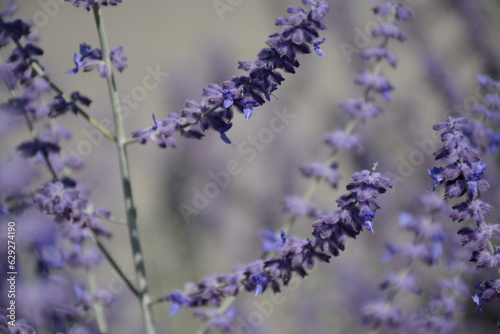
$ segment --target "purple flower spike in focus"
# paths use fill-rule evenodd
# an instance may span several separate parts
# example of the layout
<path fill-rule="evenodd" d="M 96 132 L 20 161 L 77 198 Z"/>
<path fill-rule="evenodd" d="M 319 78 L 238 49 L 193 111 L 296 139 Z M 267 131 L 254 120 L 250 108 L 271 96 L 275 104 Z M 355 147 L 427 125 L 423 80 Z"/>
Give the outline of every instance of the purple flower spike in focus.
<path fill-rule="evenodd" d="M 324 19 L 330 8 L 327 2 L 322 0 L 302 1 L 308 7 L 308 11 L 294 6 L 287 8 L 288 17 L 281 17 L 275 20 L 276 25 L 282 28 L 282 32 L 271 34 L 266 42 L 267 46 L 257 54 L 257 59 L 253 61 L 245 60 L 238 62 L 238 69 L 245 71 L 246 75 L 233 76 L 220 84 L 211 83 L 204 89 L 202 94 L 203 98 L 200 102 L 188 101 L 179 116 L 181 125 L 176 127 L 176 131 L 187 137 L 201 138 L 206 130 L 212 129 L 220 133 L 222 140 L 227 143 L 232 143 L 224 133 L 229 129 L 235 111 L 241 112 L 247 120 L 253 115 L 253 108 L 261 106 L 271 99 L 273 92 L 285 81 L 284 73 L 294 74 L 300 65 L 298 58 L 299 54 L 310 54 L 312 47 L 318 55 L 322 56 L 323 52 L 319 46 L 325 39 L 319 39 L 319 31 L 327 29 Z M 153 139 L 164 134 L 153 134 L 149 136 L 143 136 L 140 142 L 144 144 Z M 140 132 L 136 130 L 134 137 Z M 168 133 L 169 138 L 174 133 Z"/>

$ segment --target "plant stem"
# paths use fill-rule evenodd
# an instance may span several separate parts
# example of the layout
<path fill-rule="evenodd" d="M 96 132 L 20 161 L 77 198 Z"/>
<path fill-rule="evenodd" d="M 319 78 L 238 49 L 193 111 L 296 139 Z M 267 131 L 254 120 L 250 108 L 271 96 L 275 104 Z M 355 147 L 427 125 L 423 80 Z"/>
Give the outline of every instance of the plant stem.
<path fill-rule="evenodd" d="M 110 264 L 127 286 L 130 290 L 136 297 L 140 298 L 140 294 L 139 293 L 135 287 L 126 276 L 119 266 L 118 265 L 112 256 L 94 233 L 92 233 L 91 236 L 93 240 L 96 244 L 107 260 Z"/>
<path fill-rule="evenodd" d="M 116 129 L 116 140 L 122 183 L 127 222 L 129 229 L 130 241 L 137 280 L 137 289 L 139 293 L 143 318 L 144 329 L 146 334 L 154 334 L 155 332 L 152 313 L 149 306 L 150 300 L 144 258 L 140 241 L 137 223 L 137 217 L 133 197 L 126 149 L 125 144 L 127 140 L 124 129 L 123 119 L 110 59 L 109 54 L 109 48 L 102 16 L 101 7 L 97 4 L 93 4 L 93 11 L 99 37 L 103 60 L 109 68 L 109 75 L 107 79 L 108 90 L 112 106 L 113 115 Z"/>
<path fill-rule="evenodd" d="M 94 300 L 92 304 L 96 316 L 96 320 L 100 334 L 108 334 L 108 328 L 104 313 L 104 309 L 102 305 L 98 301 Z M 93 296 L 96 292 L 97 287 L 95 275 L 89 268 L 86 272 L 89 289 L 90 292 Z"/>

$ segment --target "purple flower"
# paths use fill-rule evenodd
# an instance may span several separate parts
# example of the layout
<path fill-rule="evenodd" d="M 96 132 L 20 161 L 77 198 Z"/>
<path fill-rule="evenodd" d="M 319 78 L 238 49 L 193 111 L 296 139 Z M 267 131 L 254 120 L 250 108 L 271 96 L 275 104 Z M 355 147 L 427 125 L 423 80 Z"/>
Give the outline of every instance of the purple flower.
<path fill-rule="evenodd" d="M 403 313 L 399 307 L 392 305 L 387 301 L 378 301 L 365 304 L 361 310 L 362 320 L 365 325 L 370 324 L 377 326 L 383 323 L 388 325 L 392 327 L 396 327 L 400 326 L 403 322 Z"/>
<path fill-rule="evenodd" d="M 153 114 L 153 119 L 154 125 L 139 131 L 134 131 L 131 136 L 138 139 L 140 143 L 145 143 L 151 140 L 156 142 L 159 147 L 163 148 L 172 147 L 176 147 L 176 141 L 172 136 L 179 127 L 182 127 L 187 124 L 186 119 L 174 113 L 170 113 L 167 118 L 161 121 L 157 121 L 155 116 Z"/>
<path fill-rule="evenodd" d="M 401 291 L 406 290 L 411 292 L 417 295 L 421 294 L 423 290 L 418 283 L 417 277 L 412 274 L 397 274 L 391 273 L 384 279 L 380 285 L 381 290 L 389 289 L 393 289 L 397 291 Z"/>
<path fill-rule="evenodd" d="M 260 233 L 260 237 L 263 251 L 267 253 L 268 252 L 272 251 L 275 247 L 274 247 L 279 241 L 278 234 L 274 231 L 269 230 L 265 230 Z"/>
<path fill-rule="evenodd" d="M 72 227 L 76 228 L 78 237 L 73 239 L 75 243 L 79 242 L 88 236 L 85 230 L 89 228 L 98 236 L 109 238 L 111 234 L 107 229 L 103 227 L 99 219 L 101 217 L 109 217 L 109 211 L 100 209 L 93 209 L 88 202 L 87 195 L 87 190 L 77 184 L 68 184 L 58 181 L 56 182 L 49 182 L 35 192 L 33 199 L 34 204 L 42 211 L 49 215 L 54 215 L 56 222 L 65 222 Z"/>
<path fill-rule="evenodd" d="M 400 4 L 397 4 L 396 7 L 396 19 L 405 22 L 409 21 L 413 18 L 413 14 L 411 10 L 407 8 Z"/>
<path fill-rule="evenodd" d="M 0 109 L 5 112 L 8 113 L 13 116 L 23 116 L 29 113 L 29 100 L 25 98 L 10 98 L 7 103 L 4 103 L 0 104 Z"/>
<path fill-rule="evenodd" d="M 413 17 L 412 11 L 400 4 L 393 4 L 388 2 L 374 8 L 373 10 L 376 15 L 387 17 L 394 15 L 395 19 L 401 21 L 406 22 L 412 19 Z"/>
<path fill-rule="evenodd" d="M 57 95 L 49 106 L 50 110 L 49 117 L 56 117 L 65 113 L 68 111 L 72 111 L 76 115 L 78 112 L 79 108 L 77 104 L 78 103 L 88 107 L 91 103 L 91 100 L 87 97 L 80 94 L 80 93 L 76 91 L 70 94 L 70 101 L 66 101 L 61 95 Z"/>
<path fill-rule="evenodd" d="M 75 68 L 66 72 L 69 74 L 75 74 L 82 70 L 85 72 L 91 71 L 97 69 L 102 78 L 107 78 L 110 74 L 110 70 L 103 59 L 102 52 L 100 49 L 91 49 L 91 46 L 85 43 L 82 43 L 79 50 L 80 54 L 75 53 L 74 58 Z M 123 55 L 123 46 L 118 46 L 110 50 L 110 58 L 114 66 L 121 72 L 127 67 L 126 59 Z"/>
<path fill-rule="evenodd" d="M 336 188 L 338 184 L 342 178 L 342 175 L 336 170 L 338 166 L 334 164 L 328 167 L 322 163 L 318 162 L 314 162 L 303 165 L 300 169 L 303 175 L 308 178 L 311 177 L 315 177 L 320 180 L 323 179 L 327 182 L 333 187 Z"/>
<path fill-rule="evenodd" d="M 489 268 L 500 268 L 500 252 L 498 247 L 494 247 L 494 253 L 492 254 L 489 249 L 476 250 L 472 252 L 472 256 L 470 261 L 476 263 L 476 269 Z"/>
<path fill-rule="evenodd" d="M 110 74 L 105 63 L 102 57 L 102 53 L 100 49 L 91 49 L 90 45 L 83 43 L 79 47 L 80 56 L 75 52 L 74 57 L 75 68 L 71 70 L 67 71 L 67 74 L 74 74 L 78 73 L 80 69 L 86 72 L 98 69 L 101 77 L 105 78 Z"/>
<path fill-rule="evenodd" d="M 231 141 L 226 134 L 227 131 L 231 129 L 233 125 L 232 123 L 228 123 L 228 124 L 220 128 L 219 129 L 220 137 L 225 143 L 229 144 L 233 143 Z"/>
<path fill-rule="evenodd" d="M 384 3 L 374 8 L 373 7 L 373 12 L 377 15 L 384 16 L 386 17 L 392 15 L 393 13 L 393 6 L 395 6 L 391 3 L 387 2 L 388 3 Z"/>
<path fill-rule="evenodd" d="M 18 41 L 24 36 L 28 36 L 30 32 L 30 26 L 21 19 L 17 19 L 11 22 L 2 22 L 0 25 L 0 47 L 7 45 L 11 41 Z M 12 12 L 12 9 L 5 14 L 9 16 Z M 15 7 L 13 10 L 16 11 Z"/>
<path fill-rule="evenodd" d="M 176 292 L 171 293 L 165 297 L 166 302 L 167 301 L 171 301 L 172 303 L 170 310 L 170 315 L 174 315 L 178 313 L 185 304 L 189 302 L 189 299 L 187 299 L 184 293 L 180 291 L 176 291 Z"/>
<path fill-rule="evenodd" d="M 233 98 L 234 99 L 236 95 L 229 90 L 227 89 L 223 89 L 222 92 L 223 102 L 222 106 L 227 109 L 228 108 L 232 106 L 234 102 Z"/>
<path fill-rule="evenodd" d="M 402 33 L 398 25 L 395 23 L 389 24 L 391 23 L 382 23 L 381 25 L 377 27 L 372 30 L 372 36 L 375 37 L 383 36 L 383 37 L 396 39 L 400 41 L 400 42 L 404 42 L 406 40 L 406 36 Z"/>
<path fill-rule="evenodd" d="M 373 219 L 375 218 L 376 214 L 375 212 L 363 212 L 360 217 L 364 220 L 364 225 L 366 229 L 373 232 Z"/>
<path fill-rule="evenodd" d="M 192 315 L 203 320 L 206 322 L 205 330 L 207 333 L 217 329 L 223 333 L 229 333 L 233 332 L 234 324 L 235 313 L 235 309 L 231 307 L 224 313 L 219 313 L 217 309 L 207 310 L 196 310 Z"/>
<path fill-rule="evenodd" d="M 289 212 L 298 217 L 306 216 L 310 216 L 314 217 L 316 213 L 316 210 L 314 206 L 309 204 L 305 203 L 300 196 L 296 195 L 294 196 L 290 196 L 285 198 L 283 206 L 284 206 L 284 211 Z"/>
<path fill-rule="evenodd" d="M 480 292 L 472 296 L 472 300 L 478 305 L 478 310 L 482 313 L 482 306 L 488 302 L 496 298 L 500 298 L 500 279 L 495 279 L 478 284 L 474 287 Z"/>
<path fill-rule="evenodd" d="M 429 170 L 427 171 L 429 175 L 432 179 L 436 181 L 433 187 L 433 191 L 440 185 L 444 183 L 445 179 L 443 175 L 440 174 L 444 171 L 444 168 L 442 167 L 435 167 L 431 170 Z"/>
<path fill-rule="evenodd" d="M 334 148 L 337 148 L 346 151 L 351 151 L 355 153 L 360 153 L 364 150 L 361 140 L 361 136 L 356 134 L 347 134 L 342 130 L 339 129 L 325 135 L 324 138 L 324 143 Z"/>
<path fill-rule="evenodd" d="M 362 58 L 366 60 L 370 60 L 374 59 L 379 60 L 383 58 L 385 58 L 387 61 L 391 66 L 396 67 L 398 62 L 398 57 L 387 49 L 388 48 L 373 48 L 371 49 L 367 49 L 362 52 Z"/>
<path fill-rule="evenodd" d="M 88 11 L 91 9 L 94 4 L 102 6 L 115 6 L 123 2 L 121 1 L 123 0 L 64 0 L 67 2 L 71 2 L 75 7 L 80 8 L 78 7 L 83 7 Z"/>
<path fill-rule="evenodd" d="M 330 255 L 326 254 L 327 251 L 335 256 L 339 255 L 339 251 L 344 250 L 347 237 L 355 238 L 363 228 L 363 216 L 366 220 L 375 218 L 375 211 L 379 208 L 372 198 L 368 199 L 356 194 L 353 189 L 358 188 L 371 187 L 378 193 L 385 193 L 385 189 L 392 186 L 390 181 L 379 174 L 367 171 L 363 171 L 352 175 L 354 182 L 347 186 L 352 195 L 349 199 L 343 199 L 344 204 L 341 209 L 329 216 L 322 217 L 313 224 L 313 231 L 314 241 L 286 236 L 284 230 L 280 232 L 281 242 L 274 242 L 278 239 L 275 233 L 266 232 L 263 236 L 266 245 L 265 250 L 270 251 L 272 242 L 279 253 L 276 257 L 265 260 L 258 260 L 247 265 L 243 268 L 235 270 L 231 275 L 216 275 L 202 279 L 199 283 L 186 285 L 185 292 L 176 291 L 166 296 L 166 300 L 172 302 L 172 310 L 176 313 L 183 306 L 191 308 L 208 305 L 220 306 L 222 298 L 237 295 L 240 285 L 257 295 L 261 294 L 269 287 L 276 293 L 281 291 L 281 284 L 288 285 L 294 273 L 303 278 L 308 275 L 307 271 L 312 269 L 316 261 L 330 262 Z M 299 205 L 304 209 L 304 204 Z"/>
<path fill-rule="evenodd" d="M 472 243 L 479 249 L 483 249 L 487 244 L 489 240 L 493 237 L 498 241 L 500 241 L 500 224 L 486 224 L 482 223 L 477 227 L 464 227 L 460 229 L 457 233 L 462 236 L 461 242 L 463 246 Z"/>
<path fill-rule="evenodd" d="M 39 153 L 46 157 L 52 152 L 56 152 L 56 153 L 60 151 L 60 147 L 56 144 L 51 142 L 47 142 L 36 139 L 29 142 L 25 142 L 19 145 L 17 149 L 22 155 L 22 156 L 27 158 L 36 156 Z"/>
<path fill-rule="evenodd" d="M 319 41 L 315 41 L 313 42 L 313 46 L 315 51 L 318 55 L 319 56 L 324 56 L 324 54 L 322 50 L 320 49 L 319 45 L 321 45 L 326 39 L 327 38 L 323 38 L 323 39 Z"/>
<path fill-rule="evenodd" d="M 379 208 L 374 199 L 380 194 L 386 192 L 386 189 L 392 187 L 390 180 L 377 173 L 373 173 L 367 170 L 352 174 L 351 178 L 354 182 L 347 185 L 346 189 L 350 191 L 350 194 L 341 196 L 336 202 L 341 209 L 328 216 L 318 219 L 313 225 L 313 235 L 316 237 L 315 242 L 322 250 L 328 250 L 334 256 L 339 256 L 339 250 L 344 251 L 346 237 L 354 238 L 365 228 L 373 229 L 373 223 L 372 221 L 375 216 L 375 211 Z"/>
<path fill-rule="evenodd" d="M 241 102 L 243 106 L 243 112 L 246 119 L 249 119 L 253 114 L 253 107 L 257 107 L 261 105 L 257 102 L 252 100 L 247 100 Z"/>
<path fill-rule="evenodd" d="M 367 70 L 363 70 L 363 72 L 357 76 L 354 80 L 355 83 L 359 85 L 366 86 L 383 95 L 387 101 L 391 101 L 392 99 L 389 94 L 394 88 L 390 82 L 386 79 L 384 75 L 380 73 L 374 74 Z"/>
<path fill-rule="evenodd" d="M 31 44 L 27 44 L 24 46 L 18 46 L 14 49 L 10 55 L 7 60 L 7 65 L 12 76 L 18 80 L 22 84 L 26 84 L 30 82 L 34 78 L 38 75 L 28 64 L 31 61 L 35 59 L 33 57 L 43 55 L 43 50 L 36 46 Z"/>
<path fill-rule="evenodd" d="M 352 98 L 344 101 L 341 105 L 341 109 L 347 114 L 354 117 L 360 117 L 363 121 L 371 118 L 376 118 L 383 111 L 379 107 L 374 104 L 372 99 L 357 98 L 357 99 Z"/>
<path fill-rule="evenodd" d="M 127 57 L 123 56 L 123 46 L 118 46 L 116 47 L 111 49 L 110 52 L 110 59 L 113 64 L 119 72 L 123 72 L 123 71 L 127 66 Z"/>
<path fill-rule="evenodd" d="M 82 244 L 74 244 L 72 252 L 67 255 L 67 261 L 71 266 L 76 267 L 82 267 L 86 269 L 97 266 L 102 260 L 102 255 L 100 251 L 96 248 L 84 248 Z"/>
<path fill-rule="evenodd" d="M 262 274 L 257 274 L 259 275 L 252 275 L 251 278 L 251 282 L 254 286 L 255 285 L 254 291 L 255 295 L 256 296 L 260 295 L 265 289 L 267 286 L 268 281 L 268 277 L 267 276 Z"/>
<path fill-rule="evenodd" d="M 500 82 L 497 81 L 491 78 L 489 75 L 481 74 L 482 75 L 478 75 L 477 80 L 481 87 L 484 88 L 488 88 L 499 89 L 500 87 Z"/>

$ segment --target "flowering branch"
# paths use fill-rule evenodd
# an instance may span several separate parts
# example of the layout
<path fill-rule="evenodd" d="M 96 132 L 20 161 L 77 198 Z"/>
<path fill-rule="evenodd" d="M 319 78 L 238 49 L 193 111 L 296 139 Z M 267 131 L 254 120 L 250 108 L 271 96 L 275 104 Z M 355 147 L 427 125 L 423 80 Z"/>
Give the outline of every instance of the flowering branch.
<path fill-rule="evenodd" d="M 436 160 L 445 160 L 447 164 L 445 167 L 436 167 L 429 171 L 429 175 L 435 180 L 434 189 L 444 184 L 445 190 L 444 199 L 453 199 L 465 196 L 465 201 L 458 203 L 452 207 L 453 211 L 450 217 L 454 222 L 471 221 L 475 222 L 475 227 L 463 227 L 457 233 L 462 236 L 462 245 L 472 245 L 475 249 L 471 255 L 471 261 L 476 263 L 476 269 L 489 268 L 496 268 L 500 277 L 500 262 L 495 259 L 500 253 L 500 248 L 494 246 L 491 240 L 500 241 L 500 224 L 488 224 L 485 219 L 494 209 L 492 205 L 481 200 L 481 192 L 489 189 L 489 183 L 485 181 L 483 172 L 487 167 L 486 163 L 482 161 L 480 156 L 476 149 L 464 134 L 464 130 L 469 122 L 466 118 L 451 119 L 451 117 L 448 121 L 437 123 L 434 127 L 434 131 L 442 131 L 441 138 L 444 146 L 434 153 Z M 472 297 L 480 310 L 483 305 L 495 298 L 500 298 L 500 294 L 497 289 L 500 284 L 500 279 L 495 279 L 475 285 L 480 292 Z"/>
<path fill-rule="evenodd" d="M 298 55 L 311 53 L 311 46 L 319 56 L 324 55 L 319 46 L 324 40 L 318 41 L 319 34 L 318 30 L 326 30 L 324 18 L 330 9 L 328 2 L 321 0 L 302 0 L 303 4 L 311 9 L 307 12 L 298 7 L 290 7 L 286 10 L 289 14 L 288 18 L 283 17 L 276 20 L 276 25 L 284 28 L 281 33 L 272 34 L 266 43 L 270 47 L 260 50 L 257 61 L 240 61 L 238 68 L 248 72 L 248 75 L 231 77 L 220 85 L 211 83 L 203 90 L 201 102 L 187 101 L 184 108 L 180 114 L 171 113 L 164 119 L 159 122 L 153 114 L 154 125 L 144 129 L 132 132 L 132 136 L 138 139 L 141 145 L 153 140 L 160 148 L 176 147 L 176 142 L 173 135 L 177 132 L 186 137 L 200 139 L 205 131 L 211 128 L 217 131 L 224 142 L 230 144 L 231 140 L 227 137 L 226 133 L 232 126 L 232 121 L 234 110 L 243 113 L 245 118 L 249 119 L 253 114 L 253 108 L 258 107 L 269 101 L 273 93 L 285 79 L 278 69 L 293 74 L 300 64 L 297 59 Z"/>

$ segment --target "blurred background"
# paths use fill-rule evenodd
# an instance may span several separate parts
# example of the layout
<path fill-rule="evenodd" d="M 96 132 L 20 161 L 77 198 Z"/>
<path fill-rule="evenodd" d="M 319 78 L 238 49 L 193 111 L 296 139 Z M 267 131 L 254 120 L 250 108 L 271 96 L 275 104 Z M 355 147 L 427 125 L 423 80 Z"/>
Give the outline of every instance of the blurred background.
<path fill-rule="evenodd" d="M 214 273 L 225 273 L 240 265 L 256 260 L 261 254 L 259 231 L 265 229 L 278 230 L 289 217 L 281 211 L 284 196 L 304 193 L 308 183 L 297 170 L 303 163 L 325 160 L 330 150 L 322 144 L 324 134 L 344 126 L 349 119 L 338 108 L 343 99 L 361 96 L 362 90 L 351 82 L 353 77 L 369 64 L 362 62 L 358 54 L 367 47 L 378 45 L 368 35 L 375 22 L 371 9 L 376 3 L 366 0 L 330 0 L 331 11 L 327 18 L 329 29 L 321 34 L 326 40 L 322 47 L 326 57 L 303 54 L 297 74 L 287 75 L 270 103 L 256 109 L 250 121 L 236 114 L 233 128 L 227 133 L 234 145 L 225 144 L 216 132 L 208 132 L 201 141 L 178 137 L 178 147 L 163 150 L 153 144 L 129 146 L 133 190 L 135 195 L 151 295 L 157 297 Z M 431 189 L 433 183 L 426 171 L 435 165 L 428 151 L 415 163 L 412 157 L 420 149 L 417 143 L 432 137 L 432 125 L 479 102 L 476 78 L 482 72 L 496 77 L 500 72 L 499 14 L 500 2 L 491 0 L 420 0 L 406 2 L 414 12 L 414 20 L 401 27 L 409 39 L 404 43 L 389 43 L 389 49 L 401 58 L 397 70 L 384 65 L 383 71 L 396 88 L 391 103 L 379 101 L 385 112 L 378 118 L 357 126 L 354 132 L 365 137 L 363 155 L 339 155 L 339 169 L 344 178 L 338 191 L 322 184 L 312 200 L 325 210 L 336 211 L 336 200 L 353 172 L 371 168 L 376 161 L 380 173 L 399 177 L 394 190 L 380 198 L 381 209 L 375 221 L 375 234 L 364 233 L 356 240 L 348 240 L 346 251 L 328 264 L 319 264 L 307 280 L 295 282 L 269 312 L 260 310 L 258 304 L 271 299 L 270 291 L 259 297 L 243 292 L 237 300 L 237 323 L 248 328 L 248 323 L 260 324 L 240 333 L 364 333 L 368 330 L 361 325 L 358 310 L 364 301 L 378 296 L 377 286 L 392 266 L 381 262 L 387 240 L 406 240 L 410 237 L 398 227 L 398 215 L 403 210 L 416 212 L 416 198 Z M 129 68 L 116 76 L 123 107 L 129 111 L 125 121 L 128 133 L 152 125 L 152 113 L 162 119 L 167 113 L 180 111 L 186 99 L 201 100 L 201 90 L 210 82 L 218 83 L 243 72 L 236 69 L 238 60 L 254 60 L 270 34 L 278 31 L 273 19 L 286 15 L 286 7 L 300 4 L 298 0 L 184 1 L 125 1 L 120 6 L 103 9 L 110 47 L 123 45 Z M 50 77 L 68 93 L 78 90 L 93 100 L 88 112 L 101 122 L 112 119 L 106 84 L 95 72 L 70 75 L 64 73 L 74 67 L 73 56 L 83 42 L 99 47 L 92 13 L 58 0 L 18 1 L 18 15 L 32 21 L 40 37 L 39 45 L 45 52 L 41 59 Z M 63 149 L 80 155 L 85 161 L 85 168 L 73 176 L 92 190 L 91 199 L 95 206 L 110 209 L 115 217 L 125 217 L 115 146 L 93 133 L 90 125 L 70 113 L 59 119 L 72 130 L 73 138 Z M 110 266 L 104 261 L 98 269 L 98 283 L 112 291 L 115 298 L 108 315 L 113 333 L 140 333 L 142 329 L 139 305 L 117 278 Z M 185 311 L 171 318 L 168 304 L 160 304 L 153 307 L 156 321 L 163 333 L 194 333 L 201 323 Z M 229 161 L 237 161 L 242 170 L 193 214 L 183 214 L 182 208 L 195 207 L 196 196 L 213 180 L 210 175 L 226 170 Z M 130 278 L 135 278 L 126 227 L 108 224 L 114 235 L 106 244 Z M 237 149 L 270 125 L 271 119 L 284 112 L 293 115 L 288 124 L 251 156 Z M 473 312 L 474 306 L 468 301 L 469 314 L 461 318 L 464 332 L 492 328 L 493 315 Z M 1 135 L 1 155 L 4 160 L 28 134 L 21 123 Z M 312 220 L 302 219 L 295 224 L 291 234 L 304 238 L 310 236 Z M 420 266 L 429 285 L 446 270 Z M 403 296 L 401 300 L 414 310 L 425 307 L 425 299 Z M 493 187 L 483 196 L 486 201 L 498 206 L 500 187 Z M 161 73 L 153 88 L 144 81 L 152 72 Z M 493 185 L 498 178 L 494 165 L 485 178 Z M 227 4 L 227 11 L 216 10 L 219 3 Z M 67 271 L 77 279 L 80 273 Z"/>

